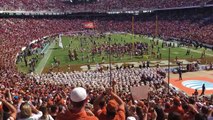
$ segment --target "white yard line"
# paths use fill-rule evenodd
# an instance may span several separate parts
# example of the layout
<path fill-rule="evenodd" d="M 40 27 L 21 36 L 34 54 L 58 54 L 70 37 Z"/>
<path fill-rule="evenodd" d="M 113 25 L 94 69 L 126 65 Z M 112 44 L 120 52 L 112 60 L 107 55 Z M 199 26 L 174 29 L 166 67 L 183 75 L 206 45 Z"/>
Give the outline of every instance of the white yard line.
<path fill-rule="evenodd" d="M 35 73 L 40 74 L 41 74 L 50 56 L 52 52 L 55 45 L 55 42 L 54 42 L 49 45 L 51 46 L 49 46 L 44 54 L 45 54 L 44 57 L 43 59 L 42 57 L 42 59 L 39 63 L 35 70 Z"/>

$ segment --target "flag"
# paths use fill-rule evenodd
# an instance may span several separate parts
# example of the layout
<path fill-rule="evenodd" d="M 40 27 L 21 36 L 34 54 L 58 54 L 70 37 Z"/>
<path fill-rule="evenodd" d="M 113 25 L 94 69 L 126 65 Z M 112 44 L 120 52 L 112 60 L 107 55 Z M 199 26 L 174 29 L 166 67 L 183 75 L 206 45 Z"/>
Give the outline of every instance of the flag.
<path fill-rule="evenodd" d="M 59 36 L 59 47 L 62 48 L 63 48 L 62 40 L 61 35 L 60 33 Z"/>
<path fill-rule="evenodd" d="M 94 23 L 92 22 L 85 22 L 84 24 L 84 28 L 90 29 L 94 29 L 95 27 Z"/>

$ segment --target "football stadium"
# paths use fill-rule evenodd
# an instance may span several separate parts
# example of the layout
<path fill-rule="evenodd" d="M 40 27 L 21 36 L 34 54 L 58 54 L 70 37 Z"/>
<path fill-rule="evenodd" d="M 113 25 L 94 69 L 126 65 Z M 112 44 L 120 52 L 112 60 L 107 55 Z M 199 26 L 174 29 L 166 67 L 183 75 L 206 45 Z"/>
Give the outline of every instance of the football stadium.
<path fill-rule="evenodd" d="M 0 95 L 0 120 L 213 120 L 213 1 L 211 0 L 139 0 L 22 0 L 16 1 L 0 0 L 0 7 L 0 88 L 1 86 Z"/>

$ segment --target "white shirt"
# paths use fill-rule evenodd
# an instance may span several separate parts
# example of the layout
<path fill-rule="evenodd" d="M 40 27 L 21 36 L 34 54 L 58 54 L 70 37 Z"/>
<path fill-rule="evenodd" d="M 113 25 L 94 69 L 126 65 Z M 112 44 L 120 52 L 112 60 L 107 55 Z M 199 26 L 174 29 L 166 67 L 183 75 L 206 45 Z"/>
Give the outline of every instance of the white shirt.
<path fill-rule="evenodd" d="M 40 110 L 37 114 L 33 114 L 28 118 L 21 119 L 19 118 L 16 120 L 39 120 L 39 119 L 43 114 Z"/>
<path fill-rule="evenodd" d="M 38 120 L 54 120 L 51 115 L 47 115 L 47 118 L 45 119 L 41 119 L 41 118 Z"/>

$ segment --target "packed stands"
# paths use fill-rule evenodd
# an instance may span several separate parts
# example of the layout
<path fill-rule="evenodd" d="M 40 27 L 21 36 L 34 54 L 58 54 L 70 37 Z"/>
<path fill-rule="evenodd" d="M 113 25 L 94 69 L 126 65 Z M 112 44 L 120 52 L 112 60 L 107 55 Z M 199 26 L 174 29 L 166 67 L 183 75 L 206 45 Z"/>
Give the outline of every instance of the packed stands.
<path fill-rule="evenodd" d="M 1 79 L 5 81 L 1 83 L 1 91 L 7 95 L 2 94 L 3 98 L 0 99 L 5 107 L 3 107 L 3 111 L 9 111 L 11 114 L 5 113 L 4 118 L 10 117 L 19 119 L 28 118 L 40 119 L 44 117 L 44 118 L 64 120 L 65 119 L 78 119 L 75 117 L 81 117 L 73 115 L 79 113 L 76 111 L 72 111 L 71 113 L 67 113 L 70 105 L 86 100 L 85 105 L 76 107 L 86 111 L 87 115 L 96 117 L 100 119 L 104 117 L 99 114 L 100 110 L 112 111 L 119 106 L 118 113 L 113 113 L 116 114 L 122 114 L 119 118 L 122 120 L 133 118 L 141 120 L 153 119 L 157 119 L 165 120 L 163 119 L 174 120 L 174 113 L 177 120 L 188 119 L 186 120 L 200 118 L 197 120 L 206 119 L 212 119 L 212 98 L 205 97 L 198 99 L 198 94 L 196 94 L 192 97 L 188 97 L 172 88 L 171 87 L 168 93 L 167 88 L 162 80 L 164 77 L 156 73 L 161 68 L 149 68 L 141 69 L 127 68 L 125 69 L 113 70 L 112 73 L 113 78 L 112 85 L 114 89 L 113 92 L 109 86 L 109 79 L 107 71 L 103 72 L 92 71 L 90 72 L 77 72 L 77 71 L 70 73 L 55 73 L 45 74 L 41 76 L 23 75 L 16 75 L 10 70 L 2 72 Z M 149 85 L 150 92 L 147 99 L 132 101 L 130 92 L 129 91 L 129 86 L 147 85 Z M 25 116 L 19 114 L 24 114 L 26 110 L 26 107 L 24 107 L 27 103 L 32 111 Z M 108 105 L 112 105 L 109 98 L 110 96 L 115 99 L 114 106 L 108 109 Z M 73 88 L 82 89 L 76 93 L 72 93 Z M 113 114 L 107 113 L 108 116 L 114 117 Z M 71 110 L 75 110 L 76 108 L 72 106 Z M 84 88 L 75 87 L 77 86 L 80 86 Z M 46 107 L 46 111 L 42 110 Z M 10 110 L 6 110 L 7 107 Z"/>
<path fill-rule="evenodd" d="M 124 10 L 141 10 L 145 8 L 153 9 L 158 8 L 165 8 L 180 7 L 195 6 L 199 6 L 213 3 L 209 0 L 165 0 L 167 1 L 161 0 L 148 0 L 150 1 L 144 0 L 99 0 L 96 2 L 88 4 L 84 3 L 80 4 L 72 4 L 68 2 L 65 2 L 61 0 L 35 0 L 37 1 L 31 0 L 22 0 L 16 1 L 14 0 L 10 1 L 6 0 L 2 0 L 0 3 L 0 10 L 17 11 L 21 10 L 22 11 L 44 11 L 65 12 L 93 12 L 103 11 Z"/>

